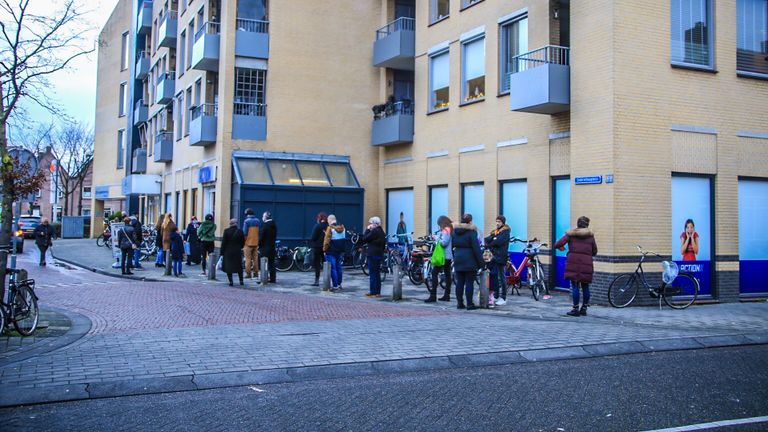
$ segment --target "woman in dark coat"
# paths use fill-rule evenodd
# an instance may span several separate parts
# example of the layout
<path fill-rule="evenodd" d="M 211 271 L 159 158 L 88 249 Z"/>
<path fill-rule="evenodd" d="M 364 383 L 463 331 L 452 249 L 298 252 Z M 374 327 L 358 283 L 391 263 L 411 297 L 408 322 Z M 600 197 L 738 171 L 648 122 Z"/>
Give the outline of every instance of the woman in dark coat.
<path fill-rule="evenodd" d="M 35 228 L 34 233 L 35 242 L 40 251 L 40 255 L 39 266 L 46 266 L 46 261 L 45 256 L 48 249 L 52 244 L 52 240 L 54 233 L 53 227 L 49 225 L 49 221 L 47 218 L 43 218 L 40 224 Z"/>
<path fill-rule="evenodd" d="M 229 285 L 233 287 L 233 273 L 237 273 L 239 278 L 240 285 L 244 285 L 243 279 L 242 250 L 245 244 L 245 237 L 243 231 L 238 228 L 237 224 L 237 220 L 233 219 L 229 221 L 229 227 L 223 233 L 220 251 L 223 258 L 222 270 L 227 274 Z"/>
<path fill-rule="evenodd" d="M 319 279 L 322 268 L 322 263 L 324 262 L 323 245 L 325 232 L 328 227 L 327 216 L 325 212 L 320 212 L 317 216 L 316 220 L 317 222 L 313 229 L 309 245 L 311 249 L 313 265 L 315 272 L 315 280 L 312 286 L 319 286 Z"/>
<path fill-rule="evenodd" d="M 165 216 L 164 214 L 160 214 L 157 222 L 155 226 L 156 232 L 156 239 L 155 243 L 157 254 L 155 266 L 158 267 L 164 267 L 165 263 L 164 250 L 162 246 L 163 240 L 163 229 L 162 229 Z"/>
<path fill-rule="evenodd" d="M 564 236 L 558 240 L 554 247 L 562 251 L 568 245 L 568 252 L 564 275 L 566 279 L 571 281 L 573 304 L 573 309 L 566 314 L 570 316 L 586 315 L 590 297 L 589 285 L 592 281 L 593 275 L 593 258 L 597 253 L 598 249 L 592 231 L 588 229 L 590 220 L 587 216 L 581 216 L 578 220 L 576 229 L 568 230 Z M 583 302 L 580 310 L 579 306 L 580 288 L 584 291 Z"/>
<path fill-rule="evenodd" d="M 188 242 L 189 246 L 189 253 L 187 256 L 187 265 L 190 266 L 199 264 L 201 260 L 201 245 L 197 231 L 200 224 L 195 216 L 191 216 L 191 220 L 186 229 L 184 240 Z"/>
<path fill-rule="evenodd" d="M 478 242 L 478 234 L 476 226 L 472 222 L 472 214 L 466 214 L 462 216 L 461 223 L 455 224 L 452 236 L 454 267 L 456 275 L 456 295 L 458 303 L 457 308 L 471 310 L 476 308 L 473 302 L 474 286 L 475 277 L 478 269 L 482 267 L 484 263 Z M 465 306 L 463 298 L 466 297 L 466 306 Z"/>
<path fill-rule="evenodd" d="M 131 225 L 131 221 L 129 217 L 125 217 L 123 221 L 125 225 L 118 232 L 118 245 L 121 251 L 121 270 L 123 275 L 132 275 L 131 268 L 131 262 L 133 258 L 133 252 L 137 247 L 136 238 L 134 229 Z"/>
<path fill-rule="evenodd" d="M 360 241 L 364 244 L 368 244 L 367 254 L 369 274 L 369 292 L 365 297 L 381 297 L 381 277 L 380 273 L 381 267 L 381 263 L 386 245 L 386 235 L 381 226 L 381 219 L 377 216 L 369 218 L 369 224 Z"/>

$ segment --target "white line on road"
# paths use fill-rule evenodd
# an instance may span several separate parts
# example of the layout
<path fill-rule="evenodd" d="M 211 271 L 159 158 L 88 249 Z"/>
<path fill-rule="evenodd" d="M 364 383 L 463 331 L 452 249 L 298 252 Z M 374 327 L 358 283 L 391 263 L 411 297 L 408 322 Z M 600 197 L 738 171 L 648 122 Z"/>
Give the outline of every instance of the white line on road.
<path fill-rule="evenodd" d="M 726 427 L 738 425 L 768 422 L 768 416 L 763 416 L 757 417 L 739 419 L 727 420 L 705 423 L 696 424 L 670 428 L 645 431 L 646 432 L 682 432 L 700 430 L 715 428 Z"/>

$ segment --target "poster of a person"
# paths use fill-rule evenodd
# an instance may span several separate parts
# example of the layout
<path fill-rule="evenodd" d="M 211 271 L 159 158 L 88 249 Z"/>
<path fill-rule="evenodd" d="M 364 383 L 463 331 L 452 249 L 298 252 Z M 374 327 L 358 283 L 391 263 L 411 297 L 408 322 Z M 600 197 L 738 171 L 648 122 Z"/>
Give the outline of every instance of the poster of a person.
<path fill-rule="evenodd" d="M 687 219 L 685 223 L 684 230 L 680 237 L 681 244 L 680 249 L 683 261 L 696 261 L 696 257 L 699 251 L 699 235 L 696 231 L 694 221 L 691 219 Z"/>

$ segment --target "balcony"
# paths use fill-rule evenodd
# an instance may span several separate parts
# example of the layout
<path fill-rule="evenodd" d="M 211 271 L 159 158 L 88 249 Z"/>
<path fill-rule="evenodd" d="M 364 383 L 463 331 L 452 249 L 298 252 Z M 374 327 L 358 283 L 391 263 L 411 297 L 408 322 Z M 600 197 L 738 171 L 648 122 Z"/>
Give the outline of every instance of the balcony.
<path fill-rule="evenodd" d="M 142 80 L 148 76 L 149 70 L 150 57 L 149 53 L 145 51 L 140 51 L 137 56 L 135 70 L 136 78 Z"/>
<path fill-rule="evenodd" d="M 158 29 L 158 47 L 166 47 L 175 49 L 177 36 L 177 22 L 178 24 L 177 12 L 172 10 L 167 10 L 160 19 L 160 23 Z"/>
<path fill-rule="evenodd" d="M 538 49 L 513 57 L 513 72 L 509 75 L 510 89 L 510 106 L 512 111 L 546 114 L 552 114 L 569 111 L 570 107 L 570 81 L 569 48 L 549 45 Z"/>
<path fill-rule="evenodd" d="M 415 22 L 414 18 L 402 17 L 393 21 L 380 29 L 376 31 L 376 40 L 373 47 L 373 66 L 412 71 L 414 70 L 415 44 Z"/>
<path fill-rule="evenodd" d="M 168 162 L 172 161 L 173 155 L 173 134 L 170 132 L 161 132 L 156 136 L 156 140 L 154 146 L 154 156 L 153 158 L 154 162 Z"/>
<path fill-rule="evenodd" d="M 215 143 L 217 136 L 217 104 L 204 104 L 194 108 L 192 112 L 190 125 L 189 138 L 189 144 L 192 146 L 204 146 Z"/>
<path fill-rule="evenodd" d="M 131 173 L 136 174 L 141 174 L 146 173 L 147 167 L 147 154 L 146 149 L 142 148 L 138 148 L 133 151 L 132 162 L 132 168 Z"/>
<path fill-rule="evenodd" d="M 265 59 L 269 59 L 269 36 L 268 32 L 269 22 L 250 19 L 236 18 L 236 25 L 235 56 Z"/>
<path fill-rule="evenodd" d="M 392 104 L 378 105 L 373 107 L 374 115 L 371 144 L 375 146 L 385 146 L 412 142 L 414 133 L 414 112 L 411 100 L 404 100 Z"/>
<path fill-rule="evenodd" d="M 266 113 L 267 104 L 257 103 L 244 103 L 234 102 L 232 139 L 259 140 L 266 140 L 266 128 L 267 124 Z"/>
<path fill-rule="evenodd" d="M 151 32 L 152 26 L 152 11 L 153 5 L 152 1 L 143 1 L 139 8 L 138 12 L 137 21 L 137 33 L 141 35 L 145 35 Z"/>
<path fill-rule="evenodd" d="M 175 87 L 175 72 L 167 72 L 160 75 L 157 84 L 155 98 L 155 103 L 160 104 L 168 104 L 173 100 Z"/>
<path fill-rule="evenodd" d="M 195 35 L 195 41 L 193 47 L 191 62 L 193 68 L 198 70 L 213 71 L 218 71 L 219 66 L 220 48 L 220 24 L 215 22 L 206 22 Z"/>
<path fill-rule="evenodd" d="M 134 118 L 133 116 L 134 125 L 138 125 L 147 121 L 148 117 L 148 107 L 141 98 L 136 102 L 134 110 Z"/>

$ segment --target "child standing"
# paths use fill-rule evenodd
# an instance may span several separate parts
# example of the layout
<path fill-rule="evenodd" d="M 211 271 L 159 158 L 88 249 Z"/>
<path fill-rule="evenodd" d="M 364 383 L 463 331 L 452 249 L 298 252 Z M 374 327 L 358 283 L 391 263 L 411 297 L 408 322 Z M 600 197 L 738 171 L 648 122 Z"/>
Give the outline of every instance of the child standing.
<path fill-rule="evenodd" d="M 182 264 L 184 256 L 184 243 L 182 238 L 177 227 L 174 228 L 170 235 L 170 251 L 171 255 L 173 272 L 174 276 L 178 277 L 183 275 L 182 270 Z"/>

